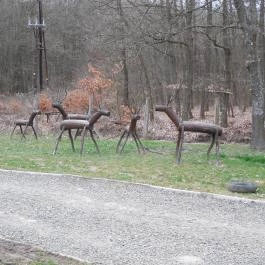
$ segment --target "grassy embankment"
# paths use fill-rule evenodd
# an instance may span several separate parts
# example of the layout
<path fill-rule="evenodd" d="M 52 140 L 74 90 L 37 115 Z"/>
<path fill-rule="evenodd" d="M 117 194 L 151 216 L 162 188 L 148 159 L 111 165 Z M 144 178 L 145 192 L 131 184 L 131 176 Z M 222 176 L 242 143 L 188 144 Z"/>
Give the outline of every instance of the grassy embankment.
<path fill-rule="evenodd" d="M 41 172 L 66 173 L 80 175 L 86 177 L 91 177 L 115 179 L 121 180 L 190 190 L 203 191 L 222 194 L 232 194 L 227 191 L 226 184 L 230 179 L 235 179 L 255 181 L 259 183 L 260 187 L 257 194 L 247 195 L 243 195 L 253 198 L 265 198 L 265 153 L 263 153 L 251 150 L 248 145 L 231 145 L 225 144 L 221 145 L 220 163 L 217 165 L 215 160 L 214 149 L 209 162 L 207 161 L 206 152 L 209 144 L 184 144 L 184 150 L 182 156 L 182 161 L 180 165 L 175 164 L 175 145 L 173 142 L 161 141 L 142 141 L 150 149 L 164 154 L 150 153 L 148 152 L 143 155 L 138 155 L 134 142 L 128 142 L 122 155 L 115 154 L 117 140 L 111 140 L 97 141 L 102 154 L 97 154 L 94 146 L 90 139 L 85 142 L 84 154 L 81 157 L 79 153 L 80 142 L 78 138 L 76 141 L 76 153 L 72 152 L 69 140 L 64 136 L 59 146 L 58 152 L 54 157 L 52 153 L 55 143 L 55 139 L 53 136 L 40 138 L 37 142 L 31 135 L 27 136 L 27 140 L 20 140 L 20 135 L 15 135 L 11 141 L 8 136 L 1 135 L 0 138 L 0 168 L 7 169 L 25 170 Z"/>

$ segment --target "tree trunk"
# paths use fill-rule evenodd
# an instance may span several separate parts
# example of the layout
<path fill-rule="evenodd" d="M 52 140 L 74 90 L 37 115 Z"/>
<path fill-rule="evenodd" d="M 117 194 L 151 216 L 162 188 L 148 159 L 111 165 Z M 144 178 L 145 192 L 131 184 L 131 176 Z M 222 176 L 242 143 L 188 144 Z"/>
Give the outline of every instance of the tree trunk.
<path fill-rule="evenodd" d="M 186 16 L 186 26 L 188 29 L 187 28 L 186 39 L 187 46 L 186 51 L 186 62 L 187 66 L 186 79 L 186 83 L 187 87 L 184 89 L 183 98 L 183 107 L 182 116 L 183 120 L 187 120 L 191 118 L 192 94 L 193 83 L 194 67 L 193 47 L 194 43 L 192 28 L 192 16 L 195 5 L 195 1 L 193 0 L 186 0 L 187 13 Z"/>
<path fill-rule="evenodd" d="M 129 77 L 127 63 L 126 53 L 126 49 L 127 48 L 123 47 L 121 52 L 123 65 L 123 83 L 122 98 L 121 100 L 122 104 L 127 105 L 129 105 Z"/>
<path fill-rule="evenodd" d="M 144 74 L 146 83 L 146 87 L 145 87 L 144 91 L 146 102 L 148 102 L 149 116 L 151 121 L 153 122 L 154 120 L 154 108 L 153 103 L 152 90 L 148 74 L 146 66 L 142 55 L 140 51 L 139 57 Z"/>
<path fill-rule="evenodd" d="M 125 35 L 125 27 L 128 27 L 128 25 L 125 19 L 124 20 L 124 15 L 122 7 L 122 2 L 121 0 L 117 0 L 117 8 L 120 22 L 119 29 L 121 37 L 121 42 L 122 47 L 121 51 L 121 55 L 123 66 L 123 81 L 124 79 L 123 86 L 121 103 L 124 105 L 129 105 L 129 78 L 127 62 L 126 49 L 124 41 Z"/>
<path fill-rule="evenodd" d="M 207 93 L 209 85 L 210 85 L 211 73 L 212 59 L 211 61 L 212 52 L 210 42 L 209 40 L 206 40 L 204 52 L 205 72 L 205 86 L 206 87 L 202 86 L 201 97 L 200 117 L 205 120 L 205 112 L 207 109 L 208 93 Z M 207 23 L 206 34 L 210 36 L 211 34 L 211 28 L 213 20 L 212 17 L 212 1 L 208 0 L 206 0 L 205 3 L 207 6 Z"/>
<path fill-rule="evenodd" d="M 256 1 L 253 0 L 251 1 L 252 7 L 250 11 L 250 18 L 247 14 L 246 8 L 243 0 L 234 0 L 235 5 L 240 23 L 242 27 L 246 49 L 247 57 L 246 65 L 250 76 L 252 91 L 252 139 L 251 144 L 253 148 L 261 150 L 265 148 L 265 142 L 264 119 L 264 86 L 261 75 L 261 70 L 258 63 L 258 59 L 256 45 L 256 37 L 255 12 Z"/>
<path fill-rule="evenodd" d="M 225 90 L 230 92 L 231 90 L 231 85 L 232 81 L 231 77 L 232 67 L 232 61 L 229 35 L 227 27 L 229 23 L 228 18 L 228 11 L 227 0 L 223 0 L 223 25 L 225 29 L 223 31 L 223 36 L 224 54 L 224 58 L 225 66 L 224 64 L 225 69 L 224 74 L 225 72 Z M 220 108 L 220 125 L 223 127 L 228 127 L 228 122 L 227 118 L 229 103 L 229 94 L 225 93 L 221 95 Z"/>
<path fill-rule="evenodd" d="M 172 42 L 171 44 L 172 38 L 172 8 L 171 4 L 169 0 L 166 0 L 166 14 L 168 26 L 167 41 L 168 41 L 166 44 L 166 50 L 165 59 L 166 65 L 165 70 L 166 84 L 175 84 L 177 79 L 176 76 L 176 61 L 175 50 L 175 46 Z"/>
<path fill-rule="evenodd" d="M 265 10 L 264 3 L 265 1 L 263 0 L 261 0 L 260 5 L 260 17 L 259 22 L 260 40 L 261 58 L 261 63 L 260 61 L 262 71 L 262 75 L 263 83 L 265 82 L 265 31 L 264 18 Z"/>

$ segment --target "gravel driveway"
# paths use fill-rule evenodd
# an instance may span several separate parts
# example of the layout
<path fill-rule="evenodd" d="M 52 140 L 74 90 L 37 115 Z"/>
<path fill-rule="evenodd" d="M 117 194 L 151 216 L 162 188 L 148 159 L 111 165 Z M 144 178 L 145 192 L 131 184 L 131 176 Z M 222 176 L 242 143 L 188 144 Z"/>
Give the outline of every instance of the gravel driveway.
<path fill-rule="evenodd" d="M 49 251 L 57 252 L 91 262 L 92 264 L 137 265 L 145 264 L 152 265 L 188 264 L 231 265 L 245 264 L 260 265 L 265 264 L 265 202 L 252 201 L 200 193 L 186 192 L 177 190 L 98 179 L 88 179 L 71 176 L 20 172 L 0 170 L 0 237 L 37 246 Z"/>

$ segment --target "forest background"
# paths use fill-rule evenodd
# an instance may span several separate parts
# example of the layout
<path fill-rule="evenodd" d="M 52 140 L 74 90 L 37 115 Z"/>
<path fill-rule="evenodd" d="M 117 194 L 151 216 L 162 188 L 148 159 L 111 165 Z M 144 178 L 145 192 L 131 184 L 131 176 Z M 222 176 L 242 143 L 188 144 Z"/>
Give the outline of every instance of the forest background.
<path fill-rule="evenodd" d="M 228 114 L 236 108 L 242 113 L 252 106 L 252 146 L 259 149 L 265 148 L 264 129 L 264 85 L 265 67 L 264 0 L 196 0 L 90 0 L 43 0 L 43 12 L 46 26 L 45 35 L 48 62 L 49 82 L 42 93 L 48 93 L 52 101 L 65 99 L 67 93 L 84 89 L 84 81 L 99 78 L 103 81 L 102 88 L 108 88 L 107 93 L 99 100 L 109 108 L 131 105 L 147 103 L 150 121 L 154 119 L 154 104 L 166 104 L 171 98 L 173 106 L 184 120 L 193 118 L 195 106 L 199 119 L 205 119 L 209 109 L 218 102 L 218 110 L 215 110 L 215 121 L 225 128 L 229 126 Z M 0 19 L 0 91 L 2 96 L 0 109 L 3 113 L 7 108 L 4 99 L 9 96 L 29 97 L 34 94 L 34 85 L 32 74 L 37 71 L 36 41 L 31 29 L 27 27 L 29 17 L 33 19 L 38 16 L 38 1 L 1 0 Z"/>

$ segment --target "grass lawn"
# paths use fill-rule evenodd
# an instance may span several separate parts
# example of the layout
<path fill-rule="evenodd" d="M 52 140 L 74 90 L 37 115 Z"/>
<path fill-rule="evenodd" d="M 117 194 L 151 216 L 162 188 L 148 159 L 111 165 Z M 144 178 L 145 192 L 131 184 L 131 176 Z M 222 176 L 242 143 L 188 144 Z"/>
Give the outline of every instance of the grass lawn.
<path fill-rule="evenodd" d="M 148 153 L 141 155 L 138 154 L 134 142 L 128 142 L 122 155 L 115 154 L 117 140 L 102 140 L 97 142 L 102 153 L 98 155 L 91 140 L 86 138 L 83 156 L 79 155 L 80 141 L 78 138 L 75 143 L 76 152 L 72 152 L 70 142 L 66 136 L 62 138 L 57 154 L 53 157 L 52 153 L 55 145 L 55 136 L 42 137 L 37 141 L 29 134 L 26 140 L 20 140 L 20 135 L 14 135 L 12 139 L 5 135 L 0 135 L 0 168 L 7 169 L 24 170 L 42 172 L 65 173 L 80 175 L 86 177 L 107 178 L 142 183 L 146 183 L 161 186 L 223 194 L 230 194 L 252 198 L 261 199 L 265 199 L 265 153 L 263 153 L 251 150 L 248 145 L 225 144 L 221 145 L 220 165 L 215 162 L 214 149 L 210 161 L 207 161 L 206 154 L 209 144 L 184 144 L 184 150 L 182 154 L 182 160 L 180 165 L 175 164 L 175 146 L 174 142 L 161 141 L 143 141 L 144 145 L 152 150 L 163 153 L 164 154 Z M 235 179 L 255 181 L 259 183 L 260 187 L 257 194 L 237 194 L 228 192 L 226 188 L 226 184 L 230 179 Z"/>

